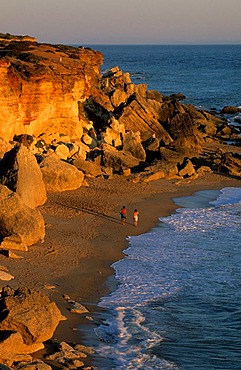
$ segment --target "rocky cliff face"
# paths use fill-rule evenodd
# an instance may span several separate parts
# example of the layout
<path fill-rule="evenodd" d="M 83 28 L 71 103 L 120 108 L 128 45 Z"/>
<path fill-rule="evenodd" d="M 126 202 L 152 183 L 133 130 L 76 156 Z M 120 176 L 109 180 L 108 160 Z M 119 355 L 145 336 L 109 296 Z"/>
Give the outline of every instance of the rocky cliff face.
<path fill-rule="evenodd" d="M 23 133 L 38 136 L 43 133 L 60 133 L 68 135 L 72 138 L 79 138 L 82 134 L 84 126 L 88 123 L 83 112 L 83 102 L 92 94 L 98 85 L 99 67 L 102 62 L 102 54 L 89 49 L 68 47 L 61 45 L 38 44 L 32 38 L 20 40 L 8 38 L 0 38 L 0 45 L 0 136 L 7 140 L 13 139 L 14 134 Z"/>

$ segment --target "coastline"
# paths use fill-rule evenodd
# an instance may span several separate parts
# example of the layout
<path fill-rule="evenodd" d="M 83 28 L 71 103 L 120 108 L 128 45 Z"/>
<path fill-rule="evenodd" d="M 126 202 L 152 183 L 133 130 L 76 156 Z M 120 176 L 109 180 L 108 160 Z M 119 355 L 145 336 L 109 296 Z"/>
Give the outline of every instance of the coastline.
<path fill-rule="evenodd" d="M 98 312 L 103 313 L 97 305 L 101 297 L 110 293 L 115 286 L 114 271 L 110 265 L 124 256 L 123 251 L 128 243 L 127 237 L 148 232 L 157 225 L 160 217 L 168 216 L 180 207 L 173 202 L 173 198 L 191 195 L 197 191 L 206 190 L 220 190 L 225 187 L 241 187 L 240 179 L 228 177 L 222 174 L 206 173 L 192 181 L 175 179 L 171 180 L 162 179 L 151 183 L 132 183 L 125 177 L 115 177 L 109 180 L 98 179 L 89 179 L 89 187 L 83 187 L 76 190 L 62 193 L 52 193 L 48 195 L 48 201 L 40 209 L 45 219 L 46 227 L 46 238 L 44 243 L 32 246 L 28 252 L 16 253 L 24 258 L 15 260 L 1 258 L 4 264 L 15 277 L 8 285 L 13 287 L 26 286 L 44 291 L 57 305 L 67 320 L 60 323 L 55 332 L 54 339 L 71 343 L 82 343 L 94 346 L 92 334 Z M 62 295 L 67 295 L 73 300 L 86 306 L 90 312 L 83 315 L 74 314 L 70 312 L 70 307 Z M 119 216 L 119 210 L 124 204 L 127 208 L 128 216 L 126 225 L 121 226 Z M 140 213 L 140 219 L 137 229 L 132 225 L 132 213 L 136 207 Z M 37 356 L 41 357 L 44 353 L 40 352 Z M 7 285 L 2 281 L 0 286 Z"/>

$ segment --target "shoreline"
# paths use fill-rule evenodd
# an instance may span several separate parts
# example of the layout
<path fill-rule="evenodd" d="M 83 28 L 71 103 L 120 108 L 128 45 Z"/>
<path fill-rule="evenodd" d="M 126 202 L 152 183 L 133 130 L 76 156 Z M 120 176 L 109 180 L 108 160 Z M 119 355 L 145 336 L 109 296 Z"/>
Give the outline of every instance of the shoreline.
<path fill-rule="evenodd" d="M 192 181 L 175 179 L 171 180 L 162 179 L 151 183 L 130 183 L 127 178 L 115 177 L 109 180 L 97 179 L 90 179 L 88 187 L 62 193 L 52 193 L 48 195 L 48 200 L 40 209 L 44 217 L 46 225 L 46 238 L 44 243 L 32 246 L 27 253 L 17 253 L 24 258 L 15 260 L 8 260 L 1 256 L 2 262 L 16 278 L 7 284 L 14 288 L 24 286 L 44 291 L 57 305 L 67 320 L 60 323 L 56 330 L 53 338 L 60 342 L 77 343 L 94 346 L 98 339 L 94 337 L 93 329 L 97 321 L 103 318 L 104 312 L 98 305 L 100 298 L 110 293 L 117 284 L 111 264 L 124 257 L 123 251 L 128 244 L 127 237 L 148 232 L 158 224 L 160 217 L 168 216 L 180 207 L 174 203 L 173 199 L 191 195 L 197 191 L 206 190 L 220 190 L 226 187 L 241 187 L 240 179 L 231 178 L 222 174 L 207 173 Z M 68 295 L 71 299 L 82 304 L 88 308 L 90 312 L 82 315 L 70 313 L 70 307 L 62 295 Z M 128 216 L 126 225 L 120 225 L 119 211 L 124 204 L 127 208 Z M 132 213 L 136 207 L 140 213 L 139 227 L 134 227 L 132 223 Z M 92 354 L 86 364 L 98 361 Z M 41 357 L 44 353 L 40 351 L 35 357 Z M 0 287 L 7 285 L 1 281 Z"/>

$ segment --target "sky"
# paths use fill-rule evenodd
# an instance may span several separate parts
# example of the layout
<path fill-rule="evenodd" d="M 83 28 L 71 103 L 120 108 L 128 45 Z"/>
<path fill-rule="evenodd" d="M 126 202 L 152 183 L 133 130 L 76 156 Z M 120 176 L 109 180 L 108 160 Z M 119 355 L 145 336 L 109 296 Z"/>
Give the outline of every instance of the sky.
<path fill-rule="evenodd" d="M 91 44 L 139 44 L 202 43 L 241 43 L 241 0 L 0 0 L 0 32 L 18 35 L 27 35 L 36 37 L 38 42 L 86 45 Z"/>

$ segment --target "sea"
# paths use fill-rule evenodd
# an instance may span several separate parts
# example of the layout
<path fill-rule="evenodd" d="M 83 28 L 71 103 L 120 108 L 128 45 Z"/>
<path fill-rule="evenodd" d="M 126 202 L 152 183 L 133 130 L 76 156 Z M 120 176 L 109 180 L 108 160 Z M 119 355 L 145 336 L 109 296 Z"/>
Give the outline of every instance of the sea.
<path fill-rule="evenodd" d="M 215 190 L 198 191 L 191 196 L 173 199 L 178 209 L 168 217 L 160 218 L 156 227 L 143 235 L 128 237 L 128 247 L 124 252 L 124 258 L 113 264 L 117 283 L 109 295 L 101 298 L 99 306 L 104 314 L 95 326 L 96 352 L 104 361 L 97 361 L 99 370 L 137 370 L 173 369 L 178 370 L 241 370 L 241 185 L 240 188 L 224 188 L 219 191 Z M 193 104 L 198 108 L 218 112 L 226 105 L 241 106 L 241 45 L 90 45 L 94 49 L 103 52 L 104 57 L 103 72 L 116 65 L 124 72 L 129 72 L 133 82 L 147 84 L 149 90 L 157 90 L 166 95 L 181 93 L 185 95 L 184 104 Z M 240 114 L 225 117 L 231 125 L 240 126 L 239 120 Z"/>

